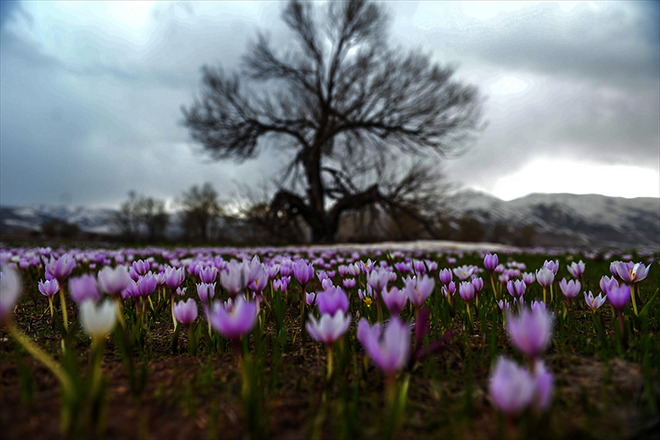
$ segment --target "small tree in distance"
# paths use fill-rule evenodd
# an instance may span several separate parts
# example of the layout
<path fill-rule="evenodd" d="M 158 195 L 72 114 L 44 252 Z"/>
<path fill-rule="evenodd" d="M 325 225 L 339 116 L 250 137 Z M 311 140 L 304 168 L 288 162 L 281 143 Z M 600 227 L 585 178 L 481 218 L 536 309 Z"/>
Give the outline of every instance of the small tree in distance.
<path fill-rule="evenodd" d="M 300 216 L 309 227 L 314 242 L 334 241 L 343 213 L 376 206 L 393 215 L 401 213 L 422 223 L 429 232 L 433 231 L 429 207 L 429 185 L 437 181 L 433 165 L 446 154 L 458 152 L 481 126 L 481 99 L 477 89 L 454 80 L 454 68 L 438 66 L 427 55 L 412 51 L 407 53 L 388 47 L 385 30 L 387 18 L 381 7 L 362 0 L 328 2 L 322 17 L 313 4 L 293 0 L 285 8 L 281 17 L 293 33 L 296 46 L 281 52 L 274 50 L 262 34 L 244 57 L 242 74 L 228 74 L 220 68 L 204 67 L 201 96 L 189 109 L 183 108 L 185 123 L 193 136 L 215 160 L 231 159 L 241 161 L 256 157 L 266 145 L 289 151 L 290 161 L 269 206 L 269 222 L 275 226 L 289 224 Z M 423 187 L 426 191 L 420 196 L 414 189 Z"/>
<path fill-rule="evenodd" d="M 128 194 L 129 199 L 122 204 L 119 210 L 114 212 L 111 220 L 115 227 L 123 238 L 131 242 L 135 242 L 141 237 L 145 238 L 149 242 L 154 242 L 165 238 L 165 231 L 169 222 L 169 214 L 165 211 L 165 202 L 150 197 L 146 197 L 138 194 L 132 189 Z"/>
<path fill-rule="evenodd" d="M 218 194 L 210 183 L 206 182 L 201 188 L 196 185 L 192 187 L 189 191 L 183 193 L 181 203 L 183 207 L 183 211 L 182 226 L 187 235 L 192 235 L 197 237 L 202 241 L 207 241 L 212 227 L 222 213 L 218 200 Z"/>

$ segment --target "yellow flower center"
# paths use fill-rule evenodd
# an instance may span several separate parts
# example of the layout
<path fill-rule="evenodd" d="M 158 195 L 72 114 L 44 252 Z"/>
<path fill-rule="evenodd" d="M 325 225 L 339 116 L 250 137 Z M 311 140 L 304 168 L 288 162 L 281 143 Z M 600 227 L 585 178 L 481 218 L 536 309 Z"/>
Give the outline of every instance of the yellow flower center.
<path fill-rule="evenodd" d="M 370 307 L 372 303 L 372 299 L 369 297 L 365 297 L 364 300 L 363 300 L 367 307 Z"/>

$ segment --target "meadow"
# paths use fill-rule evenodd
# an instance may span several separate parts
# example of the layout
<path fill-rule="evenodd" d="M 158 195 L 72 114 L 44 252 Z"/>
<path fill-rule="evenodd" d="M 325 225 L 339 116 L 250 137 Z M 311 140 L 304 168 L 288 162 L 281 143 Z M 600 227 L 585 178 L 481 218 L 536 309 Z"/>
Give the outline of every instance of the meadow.
<path fill-rule="evenodd" d="M 2 289 L 0 305 L 0 419 L 3 438 L 140 438 L 425 439 L 448 438 L 656 438 L 660 427 L 658 367 L 660 363 L 660 303 L 657 299 L 660 276 L 658 252 L 609 250 L 513 249 L 494 252 L 449 249 L 253 248 L 151 248 L 86 249 L 14 248 L 2 247 Z"/>

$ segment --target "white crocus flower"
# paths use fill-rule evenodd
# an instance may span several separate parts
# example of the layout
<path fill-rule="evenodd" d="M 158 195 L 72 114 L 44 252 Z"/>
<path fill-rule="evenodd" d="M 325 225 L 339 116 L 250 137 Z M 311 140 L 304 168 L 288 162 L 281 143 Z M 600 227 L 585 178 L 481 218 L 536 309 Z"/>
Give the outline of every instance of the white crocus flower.
<path fill-rule="evenodd" d="M 83 302 L 80 306 L 80 320 L 85 331 L 92 337 L 93 341 L 105 338 L 112 330 L 116 321 L 116 314 L 115 305 L 109 301 L 105 301 L 97 307 L 96 303 L 90 299 Z"/>
<path fill-rule="evenodd" d="M 13 265 L 5 265 L 0 268 L 0 325 L 8 321 L 11 314 L 20 296 L 21 290 L 21 280 L 18 272 Z"/>

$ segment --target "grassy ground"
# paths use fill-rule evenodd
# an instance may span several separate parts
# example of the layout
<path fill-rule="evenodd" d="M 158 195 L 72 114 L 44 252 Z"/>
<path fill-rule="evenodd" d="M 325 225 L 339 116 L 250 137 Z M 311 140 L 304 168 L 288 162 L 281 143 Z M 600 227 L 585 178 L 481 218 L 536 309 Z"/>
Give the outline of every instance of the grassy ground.
<path fill-rule="evenodd" d="M 98 438 L 141 438 L 166 439 L 267 437 L 292 439 L 323 438 L 380 438 L 388 421 L 384 411 L 384 377 L 369 361 L 355 335 L 356 319 L 334 353 L 334 372 L 330 381 L 325 378 L 327 355 L 325 347 L 309 338 L 303 343 L 299 330 L 301 287 L 293 280 L 284 299 L 284 330 L 278 335 L 271 310 L 262 306 L 260 326 L 245 341 L 245 351 L 254 362 L 257 418 L 249 419 L 242 404 L 241 376 L 229 342 L 218 336 L 202 336 L 197 356 L 190 356 L 186 332 L 179 334 L 177 351 L 172 349 L 173 326 L 168 305 L 169 295 L 153 294 L 155 312 L 148 308 L 150 326 L 131 356 L 138 370 L 146 370 L 145 387 L 137 392 L 126 374 L 126 359 L 117 346 L 116 335 L 108 338 L 102 369 L 109 380 L 105 424 Z M 426 358 L 398 376 L 398 384 L 409 377 L 409 392 L 401 429 L 396 437 L 403 439 L 470 438 L 656 438 L 660 427 L 658 366 L 660 362 L 660 301 L 655 301 L 645 319 L 630 320 L 630 334 L 626 343 L 618 341 L 612 312 L 607 302 L 598 312 L 603 318 L 603 334 L 599 335 L 581 293 L 574 301 L 564 319 L 555 319 L 553 343 L 543 357 L 556 382 L 552 407 L 544 414 L 526 413 L 513 422 L 499 415 L 489 397 L 488 382 L 493 362 L 500 354 L 524 362 L 523 357 L 510 345 L 499 310 L 493 300 L 487 271 L 483 273 L 485 287 L 477 310 L 473 303 L 474 330 L 465 327 L 465 303 L 456 295 L 453 310 L 436 289 L 427 303 L 431 311 L 431 328 L 425 343 L 440 337 L 448 330 L 453 334 L 446 350 Z M 2 438 L 54 439 L 62 436 L 59 429 L 61 397 L 57 380 L 52 373 L 27 353 L 2 329 L 0 333 L 0 417 Z M 24 295 L 13 316 L 17 326 L 42 348 L 61 360 L 61 335 L 51 323 L 47 302 L 35 286 L 44 273 L 32 268 L 24 273 Z M 574 259 L 586 261 L 585 289 L 598 293 L 600 276 L 609 274 L 609 259 L 587 259 L 582 255 L 561 255 L 558 279 L 569 278 L 565 265 Z M 77 330 L 71 342 L 81 376 L 87 373 L 90 353 L 89 337 Z M 659 285 L 660 270 L 656 262 L 641 287 L 641 304 L 646 304 Z M 536 271 L 549 256 L 541 254 L 500 255 L 500 262 L 510 259 L 527 264 L 527 271 Z M 445 256 L 426 255 L 439 263 L 439 268 L 468 264 L 483 266 L 481 255 L 466 253 L 451 266 Z M 364 315 L 375 312 L 357 297 L 357 286 L 351 293 L 350 313 Z M 537 283 L 524 295 L 527 301 L 543 297 Z M 555 282 L 555 297 L 560 308 L 566 303 Z M 69 321 L 76 320 L 76 307 L 69 301 Z M 414 311 L 405 309 L 402 316 L 407 320 L 414 320 Z M 83 264 L 74 274 L 94 272 Z M 186 279 L 189 294 L 196 290 L 191 278 Z M 306 290 L 321 290 L 316 280 Z M 360 258 L 385 259 L 369 253 Z M 94 433 L 82 430 L 80 436 L 88 438 Z M 199 318 L 198 325 L 205 329 L 206 322 Z"/>

